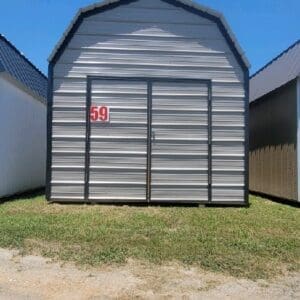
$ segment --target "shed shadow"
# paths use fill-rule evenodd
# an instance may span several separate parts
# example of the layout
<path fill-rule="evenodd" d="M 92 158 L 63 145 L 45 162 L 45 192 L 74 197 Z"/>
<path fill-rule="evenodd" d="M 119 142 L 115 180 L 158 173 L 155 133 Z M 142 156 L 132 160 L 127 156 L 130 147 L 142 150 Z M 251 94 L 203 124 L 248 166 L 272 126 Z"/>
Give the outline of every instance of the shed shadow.
<path fill-rule="evenodd" d="M 251 194 L 258 197 L 262 197 L 267 201 L 271 201 L 280 204 L 288 206 L 300 208 L 300 203 L 291 200 L 285 199 L 278 197 L 266 194 L 259 192 L 251 191 Z"/>
<path fill-rule="evenodd" d="M 54 204 L 64 206 L 69 206 L 74 205 L 79 206 L 86 205 L 93 206 L 97 206 L 126 207 L 143 207 L 147 208 L 147 207 L 176 208 L 220 208 L 229 209 L 234 207 L 235 208 L 250 208 L 251 204 L 250 203 L 245 205 L 241 204 L 234 204 L 230 205 L 226 204 L 218 204 L 196 203 L 178 203 L 170 201 L 170 202 L 165 203 L 161 202 L 149 203 L 140 203 L 132 202 L 134 203 L 127 202 L 122 203 L 104 202 L 100 203 L 84 202 L 73 202 L 71 201 L 67 202 L 51 201 L 46 202 L 50 205 Z"/>
<path fill-rule="evenodd" d="M 49 205 L 53 204 L 65 206 L 74 205 L 82 206 L 80 205 L 99 206 L 124 207 L 175 207 L 190 208 L 194 207 L 197 208 L 201 207 L 205 207 L 205 204 L 191 203 L 179 203 L 171 202 L 171 201 L 167 203 L 155 203 L 139 202 L 141 203 L 131 202 L 133 203 L 127 202 L 122 203 L 108 202 L 97 203 L 87 202 L 74 202 L 70 201 L 70 202 L 49 201 L 48 201 Z"/>
<path fill-rule="evenodd" d="M 33 199 L 37 197 L 44 196 L 45 194 L 45 188 L 36 188 L 38 189 L 30 190 L 25 192 L 19 193 L 9 196 L 1 198 L 0 199 L 0 205 L 5 203 L 8 202 L 20 201 Z"/>

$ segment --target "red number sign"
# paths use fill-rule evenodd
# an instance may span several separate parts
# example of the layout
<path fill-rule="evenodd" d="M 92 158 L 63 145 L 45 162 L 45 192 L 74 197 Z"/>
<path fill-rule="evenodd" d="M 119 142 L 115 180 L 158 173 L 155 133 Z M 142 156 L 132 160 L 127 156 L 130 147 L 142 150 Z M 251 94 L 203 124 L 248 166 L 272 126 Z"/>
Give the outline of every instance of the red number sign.
<path fill-rule="evenodd" d="M 92 106 L 90 110 L 90 118 L 91 122 L 101 122 L 105 123 L 110 121 L 110 114 L 109 107 L 105 106 Z"/>

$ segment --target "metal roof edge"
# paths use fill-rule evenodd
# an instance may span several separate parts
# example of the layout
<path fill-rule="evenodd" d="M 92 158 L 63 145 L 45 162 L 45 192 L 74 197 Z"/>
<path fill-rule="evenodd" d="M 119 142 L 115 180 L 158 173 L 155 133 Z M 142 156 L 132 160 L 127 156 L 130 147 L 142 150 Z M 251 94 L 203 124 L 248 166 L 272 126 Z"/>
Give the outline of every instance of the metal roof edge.
<path fill-rule="evenodd" d="M 293 81 L 300 76 L 300 75 L 294 78 L 289 80 L 289 81 L 283 83 L 279 86 L 265 94 L 264 94 L 258 98 L 254 99 L 256 100 L 249 101 L 249 105 L 251 106 L 258 103 L 266 101 L 265 100 L 264 98 L 274 94 L 275 93 L 277 93 L 280 89 L 284 88 L 290 84 L 292 84 Z"/>
<path fill-rule="evenodd" d="M 207 13 L 219 19 L 220 21 L 223 25 L 227 32 L 237 51 L 241 57 L 247 67 L 250 69 L 251 65 L 244 51 L 240 45 L 235 35 L 226 19 L 224 15 L 218 11 L 211 8 L 198 3 L 196 3 L 191 0 L 176 0 L 174 1 L 180 2 L 188 6 L 194 7 L 196 9 Z"/>
<path fill-rule="evenodd" d="M 30 66 L 34 69 L 43 77 L 47 80 L 48 80 L 47 76 L 40 70 L 17 48 L 2 34 L 0 32 L 0 39 L 1 39 L 7 43 L 15 52 L 23 58 L 26 62 L 30 64 Z M 0 71 L 2 66 L 3 70 L 4 69 L 0 61 Z"/>
<path fill-rule="evenodd" d="M 300 43 L 300 39 L 297 40 L 297 41 L 293 43 L 293 44 L 283 51 L 278 55 L 257 71 L 252 75 L 251 74 L 250 79 L 252 79 L 253 78 L 266 69 L 276 61 L 291 50 L 292 49 Z"/>
<path fill-rule="evenodd" d="M 208 14 L 216 18 L 218 18 L 224 27 L 232 42 L 237 51 L 246 67 L 249 68 L 251 67 L 250 63 L 240 45 L 237 39 L 231 29 L 228 23 L 223 15 L 217 11 L 203 5 L 196 3 L 191 0 L 172 0 L 174 1 Z M 95 9 L 101 8 L 111 4 L 117 4 L 118 2 L 122 2 L 122 0 L 104 0 L 104 1 L 93 4 L 80 9 L 79 9 L 77 13 L 55 46 L 48 59 L 49 62 L 52 62 L 56 55 L 59 51 L 62 46 L 63 46 L 64 42 L 71 33 L 73 28 L 77 23 L 84 12 L 85 13 L 90 12 Z"/>
<path fill-rule="evenodd" d="M 0 72 L 0 77 L 1 77 L 7 80 L 14 85 L 19 88 L 24 92 L 28 94 L 33 97 L 36 101 L 40 102 L 45 105 L 47 105 L 47 102 L 45 98 L 44 98 L 36 92 L 31 89 L 23 83 L 17 79 L 9 73 L 8 72 L 4 70 L 5 71 Z"/>
<path fill-rule="evenodd" d="M 2 63 L 1 62 L 0 60 L 0 72 L 4 72 L 5 70 L 5 69 Z"/>

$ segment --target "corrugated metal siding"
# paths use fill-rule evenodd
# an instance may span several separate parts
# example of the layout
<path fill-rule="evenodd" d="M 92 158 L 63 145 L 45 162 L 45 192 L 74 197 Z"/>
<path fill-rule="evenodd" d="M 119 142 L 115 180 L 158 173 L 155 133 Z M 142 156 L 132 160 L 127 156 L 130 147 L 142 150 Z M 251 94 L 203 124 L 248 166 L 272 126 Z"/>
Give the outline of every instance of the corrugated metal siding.
<path fill-rule="evenodd" d="M 86 75 L 111 76 L 162 77 L 173 78 L 212 79 L 213 139 L 213 173 L 214 201 L 244 201 L 244 185 L 240 183 L 244 177 L 244 170 L 240 171 L 244 161 L 244 106 L 245 96 L 243 72 L 218 28 L 216 24 L 204 18 L 192 14 L 182 9 L 158 0 L 149 1 L 141 0 L 125 6 L 120 6 L 112 10 L 86 18 L 73 37 L 62 55 L 54 67 L 54 72 L 53 163 L 54 171 L 59 163 L 54 164 L 56 157 L 63 151 L 66 155 L 79 154 L 78 161 L 74 167 L 78 167 L 82 180 L 84 171 L 81 167 L 85 146 L 85 119 Z M 52 198 L 59 197 L 83 197 L 83 190 L 76 184 L 77 188 L 73 190 L 74 184 L 59 193 L 54 184 L 55 193 L 52 192 Z M 58 165 L 65 171 L 66 179 L 76 177 L 72 172 L 64 169 L 65 163 L 62 159 Z M 128 107 L 133 108 L 139 105 L 139 100 L 132 97 Z M 238 170 L 232 169 L 228 162 L 234 160 L 241 166 Z M 114 97 L 115 105 L 123 105 L 124 97 Z M 107 141 L 99 144 L 99 149 L 108 149 Z M 233 172 L 240 179 L 236 182 L 232 183 Z M 129 145 L 124 145 L 124 151 L 132 151 Z M 52 177 L 53 184 L 58 180 L 53 172 Z M 219 162 L 216 168 L 214 161 Z M 142 146 L 139 151 L 144 151 Z"/>
<path fill-rule="evenodd" d="M 262 100 L 252 104 L 250 107 L 250 190 L 290 200 L 297 200 L 297 125 L 297 84 L 295 80 L 271 95 L 266 95 Z"/>
<path fill-rule="evenodd" d="M 92 81 L 91 100 L 92 106 L 108 106 L 110 109 L 110 124 L 92 123 L 91 126 L 90 146 L 89 191 L 89 198 L 94 201 L 116 201 L 121 200 L 128 201 L 146 201 L 146 181 L 147 157 L 147 83 L 138 82 L 114 81 L 100 81 Z M 130 101 L 134 100 L 134 106 Z"/>
<path fill-rule="evenodd" d="M 151 197 L 151 201 L 175 201 L 188 202 L 207 201 L 208 197 L 208 86 L 205 84 L 169 83 L 154 83 L 152 89 L 153 93 L 152 98 L 152 131 L 154 135 L 152 142 L 152 168 L 151 172 L 152 176 Z"/>
<path fill-rule="evenodd" d="M 227 37 L 229 39 L 235 50 L 236 57 L 237 57 L 242 65 L 248 68 L 251 66 L 244 52 L 240 46 L 235 36 L 226 20 L 222 14 L 206 6 L 201 5 L 190 0 L 175 0 L 171 2 L 168 2 L 173 4 L 172 5 L 181 7 L 186 9 L 190 11 L 191 10 L 197 14 L 206 14 L 211 17 L 219 21 L 222 29 Z M 79 10 L 79 11 L 73 19 L 61 38 L 53 50 L 49 58 L 49 61 L 52 61 L 59 52 L 61 52 L 64 47 L 64 42 L 73 34 L 72 31 L 77 24 L 81 17 L 87 14 L 93 13 L 96 9 L 97 11 L 101 10 L 110 9 L 118 5 L 127 4 L 121 0 L 105 0 L 100 2 L 93 4 Z M 156 3 L 152 3 L 152 1 L 143 1 L 142 6 L 140 6 L 140 2 L 136 8 L 135 6 L 135 1 L 131 1 L 132 8 L 142 9 L 142 8 L 163 10 L 164 9 L 169 10 L 173 9 L 167 4 L 168 0 L 164 0 L 164 2 L 159 3 L 159 7 L 156 7 Z M 119 20 L 121 23 L 122 19 Z M 169 21 L 171 24 L 172 20 Z"/>

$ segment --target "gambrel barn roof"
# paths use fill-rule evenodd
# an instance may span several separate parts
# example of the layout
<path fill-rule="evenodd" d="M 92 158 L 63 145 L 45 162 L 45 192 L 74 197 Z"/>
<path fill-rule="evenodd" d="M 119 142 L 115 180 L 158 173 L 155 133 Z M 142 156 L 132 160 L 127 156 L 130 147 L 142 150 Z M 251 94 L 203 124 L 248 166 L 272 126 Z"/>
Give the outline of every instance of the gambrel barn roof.
<path fill-rule="evenodd" d="M 199 4 L 195 3 L 190 0 L 160 0 L 176 6 L 179 6 L 193 13 L 196 13 L 208 18 L 217 23 L 224 36 L 227 40 L 232 49 L 241 65 L 246 69 L 250 67 L 250 64 L 230 27 L 222 14 L 214 10 Z M 139 1 L 137 0 L 105 0 L 81 9 L 80 9 L 63 35 L 55 47 L 49 58 L 49 62 L 53 62 L 67 43 L 81 23 L 84 17 L 88 16 L 95 13 L 116 7 L 120 5 L 125 4 L 132 2 Z"/>

